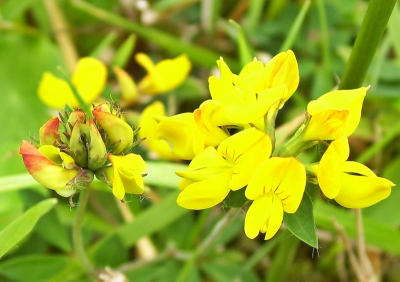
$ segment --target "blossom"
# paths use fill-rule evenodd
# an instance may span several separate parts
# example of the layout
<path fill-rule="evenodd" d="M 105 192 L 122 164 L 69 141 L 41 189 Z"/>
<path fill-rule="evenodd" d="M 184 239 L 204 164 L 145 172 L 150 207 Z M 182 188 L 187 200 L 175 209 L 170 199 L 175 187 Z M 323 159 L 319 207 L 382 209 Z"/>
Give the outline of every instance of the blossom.
<path fill-rule="evenodd" d="M 183 190 L 178 197 L 177 202 L 180 206 L 189 209 L 205 209 L 216 205 L 225 199 L 230 190 L 236 191 L 246 186 L 255 169 L 266 159 L 270 156 L 272 146 L 268 136 L 255 128 L 250 128 L 234 135 L 226 139 L 219 145 L 217 150 L 213 147 L 208 147 L 203 151 L 194 157 L 187 170 L 176 172 L 176 174 L 183 178 L 179 188 Z"/>
<path fill-rule="evenodd" d="M 80 59 L 72 76 L 71 81 L 74 86 L 79 93 L 86 104 L 91 104 L 101 93 L 105 85 L 107 76 L 107 68 L 102 62 L 94 58 L 88 57 Z M 72 90 L 66 81 L 56 77 L 52 74 L 48 72 L 45 72 L 42 77 L 38 90 L 39 98 L 47 105 L 52 108 L 61 109 L 67 104 L 73 108 L 79 107 L 79 102 L 75 97 Z"/>
<path fill-rule="evenodd" d="M 251 123 L 260 123 L 259 129 L 263 127 L 263 121 L 258 121 L 264 117 L 274 104 L 277 108 L 281 108 L 294 92 L 298 85 L 299 80 L 298 67 L 293 53 L 291 50 L 281 53 L 276 56 L 266 65 L 256 59 L 245 66 L 238 76 L 233 74 L 222 58 L 218 62 L 221 78 L 213 76 L 209 78 L 209 87 L 213 102 L 205 101 L 214 106 L 214 113 L 210 118 L 212 124 L 216 126 L 231 125 L 235 125 L 242 126 Z"/>
<path fill-rule="evenodd" d="M 113 193 L 118 199 L 123 200 L 125 193 L 138 194 L 143 194 L 144 188 L 143 178 L 141 173 L 146 170 L 146 164 L 140 155 L 131 153 L 129 154 L 120 156 L 114 155 L 108 155 L 108 159 L 109 159 L 113 167 L 108 167 L 101 171 L 96 173 L 96 176 L 100 179 L 105 179 L 105 182 L 109 184 L 112 188 Z"/>
<path fill-rule="evenodd" d="M 146 138 L 142 144 L 147 147 L 150 152 L 156 154 L 160 158 L 170 160 L 175 160 L 180 159 L 172 153 L 171 149 L 168 144 L 165 140 L 160 140 L 155 137 L 156 130 L 158 123 L 153 117 L 154 116 L 162 117 L 165 116 L 165 108 L 163 103 L 159 101 L 156 101 L 146 107 L 142 112 L 139 121 L 139 125 L 140 129 L 138 134 L 139 138 Z"/>
<path fill-rule="evenodd" d="M 154 119 L 159 123 L 155 129 L 154 137 L 167 141 L 171 148 L 173 154 L 181 159 L 190 160 L 194 158 L 199 153 L 204 150 L 204 139 L 196 123 L 192 113 L 183 113 L 171 117 L 159 116 L 154 116 Z"/>
<path fill-rule="evenodd" d="M 272 238 L 280 228 L 283 218 L 284 212 L 291 213 L 295 213 L 300 205 L 306 183 L 306 172 L 303 164 L 293 157 L 284 158 L 278 157 L 273 157 L 263 162 L 259 167 L 251 178 L 245 192 L 246 198 L 253 201 L 245 217 L 245 232 L 248 237 L 252 239 L 256 237 L 260 232 L 265 233 L 265 240 Z"/>
<path fill-rule="evenodd" d="M 138 89 L 141 93 L 146 94 L 150 94 L 155 95 L 164 93 L 172 90 L 179 86 L 187 77 L 190 71 L 191 67 L 191 63 L 186 55 L 181 55 L 173 59 L 167 59 L 155 64 L 154 63 L 149 56 L 143 53 L 138 53 L 135 57 L 136 61 L 146 69 L 148 73 L 138 84 Z"/>
<path fill-rule="evenodd" d="M 303 140 L 334 140 L 340 138 L 344 132 L 346 136 L 350 136 L 354 132 L 358 125 L 360 120 L 363 100 L 369 87 L 363 87 L 353 90 L 343 90 L 333 91 L 325 94 L 316 100 L 312 101 L 308 104 L 307 111 L 311 116 L 311 118 L 303 136 Z"/>
<path fill-rule="evenodd" d="M 138 100 L 138 90 L 136 85 L 133 79 L 129 75 L 126 71 L 118 67 L 114 67 L 114 72 L 117 78 L 119 84 L 121 88 L 121 102 L 126 106 L 133 104 Z"/>
<path fill-rule="evenodd" d="M 356 162 L 348 161 L 349 153 L 349 147 L 346 135 L 344 135 L 340 138 L 331 142 L 318 164 L 310 165 L 308 169 L 316 175 L 319 186 L 326 197 L 333 199 L 341 205 L 348 208 L 362 208 L 370 206 L 386 198 L 390 195 L 391 189 L 395 184 L 384 178 L 378 177 L 368 168 L 362 164 Z"/>
<path fill-rule="evenodd" d="M 23 141 L 20 150 L 24 163 L 28 171 L 36 181 L 45 187 L 54 190 L 62 196 L 67 197 L 73 195 L 76 191 L 92 181 L 93 177 L 93 173 L 81 170 L 75 165 L 74 159 L 56 147 L 51 145 L 45 145 L 40 147 L 39 149 L 27 141 Z"/>

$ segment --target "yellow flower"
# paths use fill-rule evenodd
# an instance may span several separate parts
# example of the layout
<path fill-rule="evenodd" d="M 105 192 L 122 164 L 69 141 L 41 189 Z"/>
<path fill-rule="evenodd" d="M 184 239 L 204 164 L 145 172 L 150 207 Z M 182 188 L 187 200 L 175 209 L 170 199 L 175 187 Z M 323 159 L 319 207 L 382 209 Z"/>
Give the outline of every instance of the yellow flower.
<path fill-rule="evenodd" d="M 112 163 L 112 167 L 109 167 L 104 170 L 105 178 L 111 187 L 112 185 L 113 193 L 118 199 L 123 200 L 125 193 L 138 194 L 143 194 L 144 186 L 142 174 L 146 169 L 146 164 L 140 155 L 131 153 L 123 156 L 109 155 L 108 157 L 111 163 Z"/>
<path fill-rule="evenodd" d="M 391 187 L 396 185 L 388 180 L 377 176 L 367 167 L 359 163 L 348 161 L 349 153 L 349 147 L 347 137 L 344 135 L 337 140 L 331 142 L 318 164 L 308 166 L 309 170 L 316 175 L 320 187 L 325 196 L 336 201 L 341 205 L 348 208 L 362 208 L 370 206 L 388 197 L 391 192 Z"/>
<path fill-rule="evenodd" d="M 156 101 L 146 107 L 142 112 L 139 121 L 139 125 L 140 129 L 138 134 L 140 139 L 146 138 L 142 144 L 147 147 L 149 151 L 156 154 L 160 158 L 168 160 L 178 160 L 179 158 L 172 153 L 170 148 L 168 144 L 165 140 L 160 140 L 155 137 L 155 134 L 158 123 L 153 117 L 154 116 L 160 117 L 165 116 L 165 108 L 163 103 L 159 101 Z"/>
<path fill-rule="evenodd" d="M 187 77 L 189 73 L 191 68 L 191 64 L 189 60 L 186 55 L 181 55 L 173 59 L 162 60 L 162 61 L 156 64 L 152 61 L 150 57 L 142 53 L 138 53 L 135 57 L 138 63 L 146 69 L 148 73 L 140 82 L 138 86 L 139 91 L 144 94 L 150 94 L 155 95 L 164 93 L 170 91 L 174 89 L 184 82 Z"/>
<path fill-rule="evenodd" d="M 94 58 L 86 57 L 79 60 L 71 79 L 72 84 L 74 85 L 86 104 L 91 104 L 101 93 L 106 82 L 107 74 L 107 68 L 102 62 Z M 59 109 L 63 109 L 66 103 L 73 108 L 79 107 L 79 103 L 76 99 L 70 87 L 67 82 L 54 76 L 54 75 L 48 72 L 45 72 L 39 85 L 38 92 L 40 99 L 47 105 L 52 108 Z"/>
<path fill-rule="evenodd" d="M 195 121 L 192 113 L 183 113 L 171 117 L 159 116 L 154 116 L 154 118 L 158 123 L 157 127 L 156 127 L 154 136 L 159 139 L 162 139 L 168 142 L 174 155 L 182 159 L 189 160 L 193 159 L 197 154 L 204 150 L 204 140 L 200 131 Z"/>
<path fill-rule="evenodd" d="M 222 58 L 217 62 L 220 70 L 221 78 L 214 77 L 210 77 L 209 82 L 209 86 L 213 102 L 207 101 L 205 102 L 214 106 L 213 113 L 210 117 L 211 122 L 214 126 L 233 125 L 243 126 L 250 123 L 259 123 L 261 128 L 263 127 L 263 122 L 257 122 L 265 116 L 270 108 L 274 105 L 281 108 L 294 92 L 298 86 L 299 78 L 297 63 L 293 53 L 291 50 L 281 53 L 276 56 L 265 66 L 261 62 L 256 59 L 245 66 L 238 76 L 233 74 Z"/>
<path fill-rule="evenodd" d="M 291 213 L 295 213 L 299 207 L 305 189 L 306 181 L 306 172 L 303 164 L 293 157 L 286 158 L 274 157 L 265 161 L 256 171 L 250 180 L 245 192 L 246 198 L 254 200 L 246 214 L 245 221 L 245 232 L 248 237 L 252 239 L 256 237 L 260 232 L 265 233 L 265 240 L 272 238 L 280 228 L 283 218 L 284 212 Z"/>
<path fill-rule="evenodd" d="M 334 140 L 340 138 L 344 132 L 346 136 L 350 136 L 354 132 L 358 125 L 360 120 L 363 100 L 369 87 L 364 87 L 352 90 L 343 90 L 333 91 L 325 94 L 316 100 L 312 101 L 308 104 L 307 111 L 312 116 L 304 134 L 303 140 Z"/>
<path fill-rule="evenodd" d="M 176 172 L 179 176 L 184 178 L 179 188 L 183 190 L 178 197 L 177 203 L 184 208 L 197 210 L 204 209 L 214 206 L 223 201 L 228 194 L 230 190 L 234 191 L 242 188 L 246 186 L 255 169 L 265 160 L 269 158 L 272 146 L 268 136 L 254 128 L 250 128 L 234 135 L 224 140 L 219 146 L 217 151 L 214 147 L 208 147 L 194 158 L 190 164 L 187 171 Z"/>

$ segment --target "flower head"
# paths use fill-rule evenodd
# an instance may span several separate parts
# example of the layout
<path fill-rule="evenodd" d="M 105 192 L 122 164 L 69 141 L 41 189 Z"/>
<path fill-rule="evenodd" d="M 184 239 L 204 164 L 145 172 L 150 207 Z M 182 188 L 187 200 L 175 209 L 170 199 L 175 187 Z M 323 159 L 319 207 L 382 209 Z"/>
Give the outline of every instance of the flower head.
<path fill-rule="evenodd" d="M 344 132 L 346 136 L 350 136 L 354 132 L 358 125 L 360 120 L 362 104 L 368 87 L 364 87 L 352 90 L 343 90 L 333 91 L 323 95 L 316 100 L 312 101 L 308 104 L 307 110 L 311 117 L 310 121 L 306 129 L 303 140 L 334 140 L 340 138 Z"/>
<path fill-rule="evenodd" d="M 388 180 L 377 176 L 368 168 L 360 163 L 348 161 L 349 153 L 349 147 L 347 137 L 344 135 L 337 140 L 331 142 L 319 163 L 309 166 L 309 170 L 316 175 L 319 186 L 326 197 L 333 199 L 341 205 L 348 208 L 362 208 L 370 206 L 388 197 L 391 193 L 391 189 L 395 184 Z"/>

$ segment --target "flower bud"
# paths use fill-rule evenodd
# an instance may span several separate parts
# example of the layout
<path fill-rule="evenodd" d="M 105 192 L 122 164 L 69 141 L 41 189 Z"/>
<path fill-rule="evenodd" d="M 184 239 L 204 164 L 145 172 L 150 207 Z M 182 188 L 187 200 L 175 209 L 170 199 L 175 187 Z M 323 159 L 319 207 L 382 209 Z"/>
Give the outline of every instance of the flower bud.
<path fill-rule="evenodd" d="M 70 154 L 74 159 L 77 164 L 81 167 L 87 167 L 88 157 L 88 156 L 84 140 L 83 139 L 81 128 L 83 125 L 78 122 L 76 122 L 72 130 L 71 135 L 69 147 L 70 149 Z"/>
<path fill-rule="evenodd" d="M 104 165 L 107 159 L 107 152 L 106 147 L 98 130 L 92 118 L 90 118 L 89 122 L 90 138 L 90 142 L 88 150 L 89 151 L 88 162 L 88 166 L 90 170 L 95 171 L 100 168 Z"/>
<path fill-rule="evenodd" d="M 59 121 L 58 117 L 52 117 L 47 123 L 40 128 L 39 133 L 40 144 L 41 146 L 46 145 L 53 145 L 55 141 L 59 138 L 58 127 L 59 129 Z"/>
<path fill-rule="evenodd" d="M 129 124 L 128 124 L 118 117 L 110 113 L 101 111 L 96 107 L 92 112 L 98 124 L 103 128 L 107 135 L 107 146 L 113 153 L 117 154 L 130 147 L 133 143 L 133 139 L 134 133 L 132 129 Z"/>

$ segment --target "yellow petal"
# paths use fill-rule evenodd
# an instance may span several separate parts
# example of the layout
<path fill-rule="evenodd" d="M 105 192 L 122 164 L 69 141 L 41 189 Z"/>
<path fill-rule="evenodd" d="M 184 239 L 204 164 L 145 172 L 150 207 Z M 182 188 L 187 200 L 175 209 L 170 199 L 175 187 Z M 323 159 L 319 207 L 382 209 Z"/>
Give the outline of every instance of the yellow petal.
<path fill-rule="evenodd" d="M 346 129 L 346 125 L 348 121 L 348 117 L 350 113 L 348 110 L 343 110 L 339 111 L 335 110 L 326 110 L 312 115 L 311 119 L 306 129 L 303 139 L 304 141 L 313 140 L 333 140 L 338 139 L 342 136 Z"/>
<path fill-rule="evenodd" d="M 236 134 L 224 140 L 218 148 L 218 152 L 230 163 L 234 164 L 234 171 L 229 185 L 233 191 L 244 187 L 249 181 L 253 173 L 262 162 L 270 157 L 272 150 L 271 142 L 268 136 L 262 132 L 254 128 L 250 128 Z"/>
<path fill-rule="evenodd" d="M 52 108 L 59 109 L 63 109 L 65 106 L 67 104 L 73 108 L 80 106 L 78 102 L 75 98 L 67 82 L 61 79 L 57 78 L 49 72 L 45 72 L 43 75 L 39 85 L 38 92 L 39 97 L 43 103 Z"/>
<path fill-rule="evenodd" d="M 357 89 L 351 90 L 339 90 L 330 92 L 323 95 L 315 101 L 311 101 L 307 107 L 307 111 L 312 115 L 319 113 L 326 110 L 335 110 L 340 111 L 347 110 L 349 111 L 348 120 L 345 126 L 345 132 L 347 136 L 351 135 L 357 127 L 359 123 L 361 115 L 361 111 L 364 98 L 369 87 L 362 87 Z"/>
<path fill-rule="evenodd" d="M 188 186 L 182 191 L 178 197 L 177 204 L 187 209 L 199 210 L 209 208 L 214 206 L 218 204 L 223 201 L 228 194 L 230 190 L 228 184 L 232 171 L 227 171 L 212 178 L 202 181 L 193 183 Z"/>
<path fill-rule="evenodd" d="M 196 109 L 193 113 L 195 121 L 203 136 L 205 144 L 205 146 L 211 146 L 215 147 L 219 145 L 222 141 L 229 137 L 227 133 L 220 128 L 216 126 L 211 124 L 211 119 L 213 115 L 214 111 L 213 112 L 214 106 L 205 102 L 201 105 L 199 109 Z"/>
<path fill-rule="evenodd" d="M 254 200 L 246 214 L 244 226 L 245 233 L 248 238 L 253 239 L 258 235 L 261 229 L 266 223 L 271 214 L 273 194 L 269 193 L 261 196 Z"/>
<path fill-rule="evenodd" d="M 181 177 L 188 179 L 192 181 L 200 181 L 217 176 L 218 175 L 229 170 L 232 171 L 233 165 L 227 161 L 218 153 L 214 147 L 207 147 L 205 150 L 196 155 L 190 163 L 187 171 L 177 171 L 176 174 Z"/>
<path fill-rule="evenodd" d="M 131 76 L 129 76 L 127 72 L 124 70 L 118 67 L 114 67 L 114 72 L 117 78 L 119 84 L 121 88 L 121 99 L 125 105 L 130 105 L 136 102 L 138 98 L 138 91 L 135 83 Z"/>
<path fill-rule="evenodd" d="M 154 117 L 158 123 L 154 136 L 159 139 L 164 139 L 170 144 L 173 154 L 177 156 L 182 159 L 189 160 L 199 153 L 204 149 L 204 140 L 197 126 L 192 113 L 184 113 L 169 117 Z"/>
<path fill-rule="evenodd" d="M 125 193 L 142 194 L 144 190 L 143 178 L 141 174 L 146 168 L 146 164 L 140 155 L 131 153 L 123 156 L 109 155 L 108 157 L 113 166 L 113 172 L 112 179 L 113 193 L 118 199 L 123 200 Z"/>
<path fill-rule="evenodd" d="M 82 97 L 86 104 L 91 104 L 101 93 L 105 85 L 107 77 L 107 69 L 104 63 L 97 59 L 89 57 L 85 57 L 80 59 L 72 76 L 71 80 L 74 86 L 75 86 Z"/>
<path fill-rule="evenodd" d="M 265 240 L 268 240 L 272 238 L 277 232 L 280 228 L 282 224 L 284 212 L 283 214 L 283 208 L 281 199 L 274 194 L 270 215 L 269 220 L 268 218 L 267 228 L 265 236 Z"/>
<path fill-rule="evenodd" d="M 138 86 L 139 90 L 145 94 L 161 94 L 170 91 L 174 89 L 184 82 L 188 75 L 190 71 L 191 67 L 191 63 L 186 55 L 181 55 L 173 59 L 164 60 L 155 65 L 148 56 L 142 53 L 138 53 L 135 57 L 139 64 L 140 64 L 146 69 L 148 73 L 140 82 Z"/>
<path fill-rule="evenodd" d="M 241 96 L 237 89 L 238 88 L 235 88 L 231 82 L 228 82 L 221 80 L 214 76 L 211 76 L 208 81 L 209 81 L 209 88 L 212 99 L 212 100 L 217 101 L 223 104 L 232 105 L 246 105 L 245 98 Z"/>
<path fill-rule="evenodd" d="M 395 185 L 390 181 L 386 179 L 378 177 L 374 177 L 351 175 L 343 172 L 341 178 L 342 182 L 342 186 L 339 193 L 335 198 L 335 201 L 341 205 L 348 208 L 364 208 L 372 205 L 377 203 L 386 198 L 390 195 L 391 191 L 391 187 Z M 365 168 L 360 169 L 364 170 Z"/>
<path fill-rule="evenodd" d="M 264 78 L 265 83 L 264 85 L 264 89 L 279 87 L 283 85 L 288 89 L 287 94 L 281 104 L 281 108 L 284 103 L 288 100 L 298 87 L 299 81 L 299 71 L 296 59 L 294 53 L 290 50 L 280 53 L 270 60 L 265 67 Z"/>
<path fill-rule="evenodd" d="M 152 116 L 165 116 L 165 108 L 163 103 L 159 101 L 156 101 L 149 105 L 143 110 L 139 120 L 139 128 L 140 126 L 139 134 L 139 138 L 146 138 L 142 144 L 150 151 L 156 154 L 160 158 L 168 160 L 178 160 L 179 158 L 172 153 L 171 149 L 166 141 L 157 139 L 155 136 L 156 129 L 158 124 Z"/>

